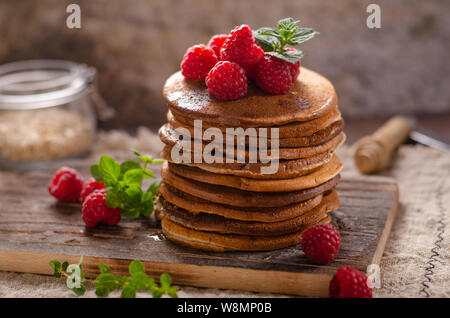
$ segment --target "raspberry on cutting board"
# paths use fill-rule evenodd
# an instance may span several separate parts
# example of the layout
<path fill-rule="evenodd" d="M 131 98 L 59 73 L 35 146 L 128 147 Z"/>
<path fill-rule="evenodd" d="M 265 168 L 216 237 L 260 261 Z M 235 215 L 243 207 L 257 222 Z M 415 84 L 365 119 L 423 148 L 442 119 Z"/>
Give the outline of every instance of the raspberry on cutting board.
<path fill-rule="evenodd" d="M 320 224 L 312 227 L 308 229 L 302 234 L 301 247 L 306 256 L 312 261 L 319 264 L 326 264 L 332 261 L 337 253 L 340 245 L 340 235 L 337 229 L 333 225 L 329 224 Z"/>
<path fill-rule="evenodd" d="M 109 225 L 115 225 L 119 223 L 121 219 L 121 208 L 111 208 L 107 206 L 106 201 L 106 196 L 107 190 L 102 189 L 100 190 L 96 190 L 87 196 L 85 200 L 82 205 L 82 218 L 85 223 L 87 227 L 95 227 L 99 223 L 103 223 Z"/>
<path fill-rule="evenodd" d="M 86 198 L 87 196 L 96 190 L 105 188 L 104 187 L 104 182 L 97 182 L 94 178 L 90 177 L 89 179 L 84 182 L 82 188 L 80 196 L 82 203 Z"/>
<path fill-rule="evenodd" d="M 83 185 L 83 179 L 76 170 L 68 167 L 62 167 L 57 170 L 49 183 L 48 188 L 49 193 L 54 197 L 60 201 L 73 202 L 79 201 L 80 197 L 81 190 Z"/>

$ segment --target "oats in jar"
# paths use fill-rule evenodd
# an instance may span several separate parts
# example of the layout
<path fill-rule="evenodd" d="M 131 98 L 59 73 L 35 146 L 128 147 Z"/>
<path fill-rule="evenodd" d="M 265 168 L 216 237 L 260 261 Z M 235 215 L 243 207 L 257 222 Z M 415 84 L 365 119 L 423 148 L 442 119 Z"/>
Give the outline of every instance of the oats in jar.
<path fill-rule="evenodd" d="M 17 162 L 42 161 L 67 157 L 79 154 L 88 149 L 93 141 L 95 133 L 95 125 L 91 119 L 82 116 L 70 110 L 57 108 L 49 108 L 36 110 L 4 111 L 0 112 L 0 158 L 5 160 Z"/>

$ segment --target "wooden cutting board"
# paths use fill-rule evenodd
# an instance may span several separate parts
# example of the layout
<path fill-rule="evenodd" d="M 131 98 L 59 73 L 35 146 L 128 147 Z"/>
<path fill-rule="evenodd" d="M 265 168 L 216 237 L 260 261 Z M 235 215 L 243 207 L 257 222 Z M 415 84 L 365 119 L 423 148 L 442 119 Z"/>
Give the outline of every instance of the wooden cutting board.
<path fill-rule="evenodd" d="M 267 252 L 250 252 L 209 253 L 177 246 L 164 238 L 158 223 L 152 218 L 121 222 L 119 226 L 112 227 L 102 226 L 92 229 L 85 228 L 80 216 L 82 207 L 78 204 L 58 204 L 48 193 L 46 187 L 54 167 L 25 173 L 0 171 L 0 270 L 46 274 L 52 274 L 48 262 L 53 259 L 77 264 L 80 254 L 84 256 L 83 266 L 87 276 L 92 277 L 98 273 L 98 263 L 102 262 L 110 266 L 116 274 L 127 274 L 129 261 L 137 259 L 143 261 L 149 275 L 156 277 L 165 272 L 171 273 L 175 284 L 183 285 L 313 296 L 327 296 L 329 282 L 339 267 L 348 265 L 365 272 L 369 264 L 379 264 L 395 215 L 398 202 L 397 184 L 391 178 L 373 177 L 344 178 L 337 188 L 341 201 L 341 208 L 333 213 L 333 223 L 339 228 L 342 238 L 340 250 L 333 262 L 325 266 L 318 266 L 308 261 L 298 246 Z M 69 165 L 88 175 L 88 160 L 73 160 Z"/>

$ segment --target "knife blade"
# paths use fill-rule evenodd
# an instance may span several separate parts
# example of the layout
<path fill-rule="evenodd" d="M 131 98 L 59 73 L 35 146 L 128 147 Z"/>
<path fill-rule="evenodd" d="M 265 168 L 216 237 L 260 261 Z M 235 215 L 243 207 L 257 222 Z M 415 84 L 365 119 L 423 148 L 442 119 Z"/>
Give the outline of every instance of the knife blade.
<path fill-rule="evenodd" d="M 433 136 L 432 137 L 430 133 L 426 133 L 417 129 L 415 129 L 411 131 L 409 136 L 409 140 L 415 143 L 421 144 L 429 147 L 445 151 L 450 151 L 450 144 L 440 138 Z"/>

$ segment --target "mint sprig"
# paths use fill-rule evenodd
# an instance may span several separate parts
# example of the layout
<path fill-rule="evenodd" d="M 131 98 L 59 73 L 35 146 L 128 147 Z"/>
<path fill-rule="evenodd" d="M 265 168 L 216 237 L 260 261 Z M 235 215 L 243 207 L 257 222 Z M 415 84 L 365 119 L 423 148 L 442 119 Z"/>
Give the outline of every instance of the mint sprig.
<path fill-rule="evenodd" d="M 172 286 L 171 276 L 165 273 L 160 276 L 160 285 L 157 284 L 154 279 L 147 276 L 143 263 L 137 260 L 133 261 L 129 264 L 129 270 L 130 276 L 125 276 L 115 275 L 111 273 L 111 268 L 103 263 L 99 263 L 100 274 L 93 280 L 86 279 L 81 268 L 82 257 L 78 265 L 78 278 L 80 282 L 79 287 L 70 288 L 76 295 L 80 296 L 84 294 L 86 290 L 85 283 L 95 285 L 96 291 L 95 292 L 98 297 L 107 297 L 112 291 L 121 289 L 121 298 L 135 298 L 138 291 L 146 291 L 151 293 L 153 297 L 158 298 L 166 294 L 173 298 L 177 297 L 178 286 Z M 59 278 L 64 277 L 72 281 L 75 271 L 67 272 L 69 265 L 67 261 L 62 263 L 57 260 L 53 260 L 48 263 L 54 271 L 53 276 Z"/>
<path fill-rule="evenodd" d="M 107 189 L 106 200 L 107 205 L 112 208 L 121 207 L 121 216 L 125 219 L 134 219 L 143 216 L 149 216 L 154 210 L 153 201 L 159 186 L 159 179 L 152 183 L 148 189 L 144 192 L 141 187 L 144 178 L 154 178 L 154 173 L 146 167 L 151 164 L 164 162 L 162 160 L 153 158 L 149 156 L 144 156 L 134 150 L 133 152 L 137 157 L 138 161 L 134 160 L 129 160 L 125 161 L 120 164 L 112 158 L 105 155 L 101 157 L 99 163 L 91 166 L 90 169 L 92 175 L 97 181 L 105 181 L 105 189 Z"/>
<path fill-rule="evenodd" d="M 255 31 L 254 32 L 254 36 L 259 45 L 262 47 L 266 55 L 270 55 L 293 64 L 297 63 L 305 54 L 300 50 L 292 51 L 286 51 L 286 46 L 295 46 L 307 41 L 314 37 L 318 32 L 310 28 L 303 28 L 296 25 L 300 21 L 296 21 L 292 18 L 286 18 L 278 21 L 277 29 L 267 27 L 263 27 Z"/>

